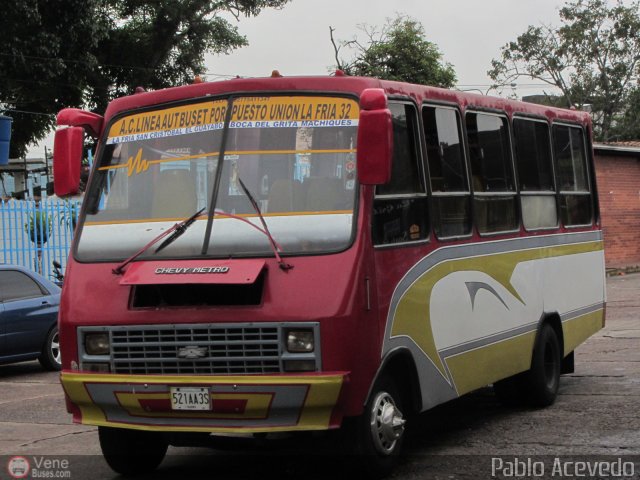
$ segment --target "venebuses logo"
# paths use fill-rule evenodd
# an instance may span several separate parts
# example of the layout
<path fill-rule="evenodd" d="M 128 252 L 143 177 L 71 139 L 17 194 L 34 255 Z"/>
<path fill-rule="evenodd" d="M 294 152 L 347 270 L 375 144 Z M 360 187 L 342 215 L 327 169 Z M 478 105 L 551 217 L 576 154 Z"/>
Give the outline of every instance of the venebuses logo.
<path fill-rule="evenodd" d="M 7 467 L 8 472 L 12 478 L 19 479 L 26 478 L 30 471 L 30 466 L 29 462 L 25 457 L 21 456 L 15 456 L 10 458 L 8 462 Z"/>

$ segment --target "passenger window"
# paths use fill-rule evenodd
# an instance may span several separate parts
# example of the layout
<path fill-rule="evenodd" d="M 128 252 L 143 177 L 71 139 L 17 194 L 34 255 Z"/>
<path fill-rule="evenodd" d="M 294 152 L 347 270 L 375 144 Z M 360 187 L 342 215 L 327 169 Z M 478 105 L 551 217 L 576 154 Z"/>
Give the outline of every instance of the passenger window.
<path fill-rule="evenodd" d="M 470 196 L 462 137 L 462 130 L 460 116 L 456 108 L 425 106 L 422 111 L 428 159 L 430 183 L 432 191 L 432 204 L 433 226 L 435 234 L 439 238 L 466 236 L 471 233 L 471 209 Z"/>
<path fill-rule="evenodd" d="M 426 193 L 421 178 L 421 170 L 419 165 L 417 145 L 418 137 L 417 120 L 414 106 L 407 104 L 392 103 L 388 106 L 392 114 L 394 140 L 393 145 L 393 155 L 391 180 L 388 184 L 377 186 L 376 196 L 385 196 L 403 194 Z"/>
<path fill-rule="evenodd" d="M 498 233 L 516 230 L 518 226 L 515 189 L 510 151 L 509 132 L 507 118 L 499 115 L 479 113 L 467 113 L 466 122 L 470 152 L 470 158 L 474 196 L 474 218 L 479 234 Z"/>
<path fill-rule="evenodd" d="M 513 121 L 516 162 L 520 194 L 523 225 L 528 230 L 532 230 L 557 227 L 558 223 L 557 205 L 553 175 L 551 151 L 551 142 L 548 124 L 546 122 L 519 118 L 515 118 Z"/>
<path fill-rule="evenodd" d="M 428 217 L 427 198 L 419 147 L 418 122 L 416 109 L 410 104 L 390 102 L 389 107 L 392 113 L 393 133 L 393 158 L 391 179 L 388 184 L 377 186 L 373 209 L 373 242 L 377 245 L 404 243 L 423 240 L 428 237 Z"/>
<path fill-rule="evenodd" d="M 587 225 L 591 224 L 593 215 L 591 197 L 587 172 L 587 167 L 584 132 L 581 128 L 564 125 L 553 125 L 553 142 L 556 165 L 557 179 L 560 191 L 560 215 L 563 224 L 568 226 Z"/>
<path fill-rule="evenodd" d="M 5 302 L 24 299 L 40 297 L 44 294 L 42 289 L 37 283 L 24 273 L 14 270 L 4 270 L 0 272 L 0 301 Z"/>

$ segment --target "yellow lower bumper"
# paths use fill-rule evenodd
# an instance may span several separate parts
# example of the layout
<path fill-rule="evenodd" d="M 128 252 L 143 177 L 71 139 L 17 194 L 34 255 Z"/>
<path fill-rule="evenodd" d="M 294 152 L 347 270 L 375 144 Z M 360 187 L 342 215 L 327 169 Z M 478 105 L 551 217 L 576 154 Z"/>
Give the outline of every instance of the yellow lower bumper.
<path fill-rule="evenodd" d="M 61 375 L 61 381 L 76 423 L 159 431 L 224 432 L 241 433 L 310 430 L 321 430 L 338 427 L 342 417 L 336 409 L 346 372 L 313 375 L 195 376 L 93 374 L 64 371 Z M 171 409 L 170 390 L 172 386 L 209 387 L 213 408 L 209 411 L 177 411 Z"/>

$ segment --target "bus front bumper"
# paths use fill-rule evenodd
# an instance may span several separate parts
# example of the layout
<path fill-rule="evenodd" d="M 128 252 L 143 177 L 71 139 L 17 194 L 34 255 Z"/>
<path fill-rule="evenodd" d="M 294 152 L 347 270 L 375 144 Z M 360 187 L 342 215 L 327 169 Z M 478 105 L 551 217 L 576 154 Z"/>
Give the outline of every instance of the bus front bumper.
<path fill-rule="evenodd" d="M 102 374 L 62 371 L 61 378 L 68 406 L 75 423 L 157 431 L 209 432 L 214 433 L 244 433 L 313 430 L 324 430 L 338 427 L 343 419 L 339 407 L 339 399 L 342 388 L 348 377 L 347 371 L 304 375 L 191 376 Z M 173 410 L 170 395 L 172 387 L 207 387 L 211 397 L 211 409 L 206 411 L 194 410 Z"/>

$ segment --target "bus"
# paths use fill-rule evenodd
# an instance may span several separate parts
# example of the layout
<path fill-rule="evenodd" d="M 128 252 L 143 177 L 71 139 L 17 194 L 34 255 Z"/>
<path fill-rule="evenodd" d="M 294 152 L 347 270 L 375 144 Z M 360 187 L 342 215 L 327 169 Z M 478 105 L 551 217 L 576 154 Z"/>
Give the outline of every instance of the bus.
<path fill-rule="evenodd" d="M 593 126 L 587 113 L 425 86 L 338 74 L 324 77 L 272 77 L 205 82 L 130 95 L 111 102 L 103 115 L 76 109 L 62 109 L 57 118 L 54 167 L 56 193 L 62 196 L 77 192 L 84 136 L 96 138 L 97 148 L 65 276 L 59 319 L 63 384 L 67 408 L 76 423 L 98 426 L 98 438 L 106 461 L 117 473 L 130 474 L 154 470 L 161 462 L 169 446 L 185 435 L 207 441 L 211 435 L 261 435 L 342 429 L 355 453 L 371 471 L 385 475 L 395 466 L 413 415 L 491 384 L 501 401 L 544 407 L 555 402 L 561 373 L 573 372 L 575 348 L 605 325 L 604 255 L 591 142 Z"/>

